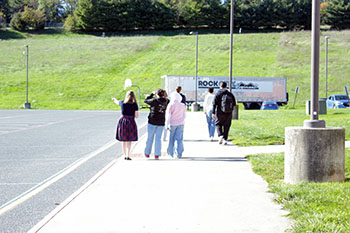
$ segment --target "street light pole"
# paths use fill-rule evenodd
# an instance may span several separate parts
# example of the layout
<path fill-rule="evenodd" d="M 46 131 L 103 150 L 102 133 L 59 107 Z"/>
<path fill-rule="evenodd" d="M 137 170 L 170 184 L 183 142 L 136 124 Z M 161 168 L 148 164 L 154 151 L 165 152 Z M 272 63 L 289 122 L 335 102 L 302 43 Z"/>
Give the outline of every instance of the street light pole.
<path fill-rule="evenodd" d="M 231 0 L 230 17 L 230 57 L 229 74 L 229 89 L 231 93 L 232 91 L 232 79 L 233 61 L 233 36 L 234 18 L 234 0 Z"/>
<path fill-rule="evenodd" d="M 327 86 L 328 84 L 328 80 L 327 82 L 328 76 L 328 36 L 325 36 L 326 45 L 324 46 L 326 46 L 325 49 L 325 98 L 329 97 L 328 96 L 327 92 L 328 86 Z"/>
<path fill-rule="evenodd" d="M 196 69 L 195 73 L 196 79 L 195 77 L 196 82 L 195 89 L 195 102 L 197 105 L 198 99 L 198 32 L 196 32 L 196 66 L 195 70 Z"/>
<path fill-rule="evenodd" d="M 194 32 L 192 31 L 191 30 L 190 35 L 196 35 L 196 50 L 195 71 L 195 104 L 193 106 L 193 111 L 199 111 L 198 96 L 198 32 Z"/>
<path fill-rule="evenodd" d="M 24 103 L 24 107 L 25 109 L 29 109 L 31 108 L 31 104 L 28 101 L 28 73 L 29 75 L 28 69 L 29 53 L 29 46 L 27 45 L 23 46 L 26 47 L 26 53 L 25 51 L 26 55 L 26 102 Z"/>
<path fill-rule="evenodd" d="M 319 120 L 319 102 L 318 104 L 319 98 L 319 68 L 320 36 L 320 0 L 313 0 L 312 3 L 312 43 L 311 66 L 311 97 L 310 120 L 304 120 L 304 127 L 319 128 L 325 128 L 325 120 Z"/>

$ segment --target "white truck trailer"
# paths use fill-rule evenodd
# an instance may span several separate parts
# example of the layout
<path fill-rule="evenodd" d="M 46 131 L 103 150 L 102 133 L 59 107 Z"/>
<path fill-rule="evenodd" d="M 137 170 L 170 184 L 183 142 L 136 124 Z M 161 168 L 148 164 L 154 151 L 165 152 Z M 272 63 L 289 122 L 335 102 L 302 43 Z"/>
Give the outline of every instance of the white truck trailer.
<path fill-rule="evenodd" d="M 238 102 L 244 104 L 245 109 L 259 109 L 263 101 L 274 101 L 280 104 L 287 104 L 288 100 L 288 95 L 286 90 L 287 86 L 287 82 L 285 77 L 232 77 L 232 90 Z M 166 75 L 165 75 L 160 78 L 162 78 L 162 87 L 169 93 L 174 92 L 177 86 L 181 86 L 184 94 L 188 103 L 193 103 L 196 99 L 196 76 Z M 203 101 L 209 87 L 213 87 L 214 91 L 220 88 L 220 83 L 224 81 L 229 85 L 229 77 L 217 76 L 197 76 L 197 102 L 201 104 Z"/>

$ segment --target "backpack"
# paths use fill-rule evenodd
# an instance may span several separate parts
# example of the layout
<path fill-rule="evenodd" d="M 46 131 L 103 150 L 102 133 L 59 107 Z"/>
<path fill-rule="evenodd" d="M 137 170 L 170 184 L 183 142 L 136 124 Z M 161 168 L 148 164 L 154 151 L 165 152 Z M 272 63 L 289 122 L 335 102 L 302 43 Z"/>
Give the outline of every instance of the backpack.
<path fill-rule="evenodd" d="M 234 97 L 230 94 L 231 93 L 227 91 L 223 93 L 221 100 L 221 111 L 224 113 L 231 113 L 233 110 L 235 105 L 236 105 Z"/>

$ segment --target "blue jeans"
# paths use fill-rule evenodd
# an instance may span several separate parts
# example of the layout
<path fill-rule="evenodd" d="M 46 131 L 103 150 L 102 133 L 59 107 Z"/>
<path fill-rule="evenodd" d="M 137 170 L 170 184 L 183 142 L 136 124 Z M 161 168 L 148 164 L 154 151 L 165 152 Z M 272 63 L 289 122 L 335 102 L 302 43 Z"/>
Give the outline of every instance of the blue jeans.
<path fill-rule="evenodd" d="M 144 151 L 144 152 L 146 155 L 150 155 L 152 150 L 153 142 L 154 140 L 155 142 L 155 149 L 154 153 L 156 156 L 160 156 L 161 154 L 161 139 L 162 133 L 164 129 L 164 126 L 160 126 L 156 125 L 148 124 L 148 137 L 146 143 L 146 147 Z"/>
<path fill-rule="evenodd" d="M 167 153 L 171 156 L 173 157 L 175 152 L 175 155 L 179 158 L 183 157 L 182 156 L 183 150 L 184 152 L 183 139 L 184 125 L 180 125 L 178 126 L 171 126 L 170 128 L 169 145 L 168 143 Z M 177 144 L 175 149 L 175 140 Z"/>
<path fill-rule="evenodd" d="M 214 137 L 215 129 L 215 121 L 212 117 L 212 112 L 214 111 L 210 110 L 206 115 L 207 123 L 208 125 L 209 137 Z"/>

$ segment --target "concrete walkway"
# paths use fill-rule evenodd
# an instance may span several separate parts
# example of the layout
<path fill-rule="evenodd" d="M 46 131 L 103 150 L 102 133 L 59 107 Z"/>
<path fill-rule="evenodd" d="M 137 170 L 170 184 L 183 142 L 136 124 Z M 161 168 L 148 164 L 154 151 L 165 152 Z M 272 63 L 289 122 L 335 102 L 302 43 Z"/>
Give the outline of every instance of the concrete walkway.
<path fill-rule="evenodd" d="M 267 183 L 252 171 L 251 167 L 244 155 L 258 153 L 283 152 L 284 146 L 275 146 L 243 148 L 232 145 L 223 146 L 208 140 L 204 113 L 188 113 L 185 128 L 185 146 L 184 159 L 176 160 L 164 155 L 157 161 L 152 156 L 149 160 L 143 157 L 143 151 L 145 144 L 145 138 L 140 139 L 133 151 L 133 161 L 127 161 L 119 159 L 108 166 L 49 215 L 34 227 L 30 232 L 51 233 L 119 233 L 170 233 L 174 232 L 195 233 L 272 232 L 283 232 L 290 227 L 290 222 L 286 216 L 287 212 L 283 211 L 279 205 L 274 202 L 272 194 L 268 193 Z M 163 143 L 163 151 L 166 151 L 166 143 Z"/>

